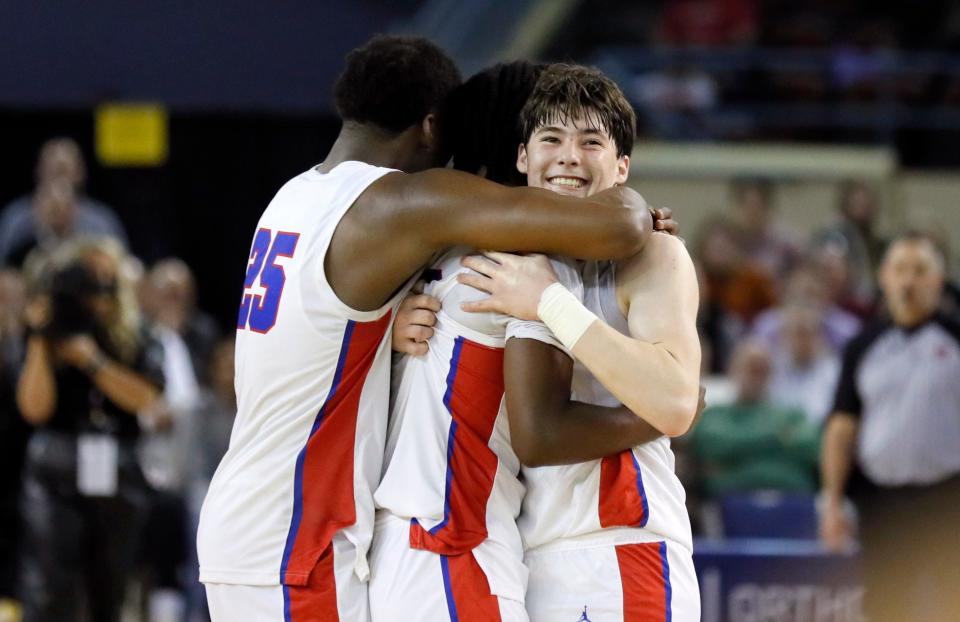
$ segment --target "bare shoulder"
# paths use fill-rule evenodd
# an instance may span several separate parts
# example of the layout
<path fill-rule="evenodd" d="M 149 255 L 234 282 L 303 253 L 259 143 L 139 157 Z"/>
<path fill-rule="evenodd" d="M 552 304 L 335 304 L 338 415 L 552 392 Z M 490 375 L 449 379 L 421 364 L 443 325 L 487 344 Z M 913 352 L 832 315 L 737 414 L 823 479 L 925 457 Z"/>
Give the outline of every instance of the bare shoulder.
<path fill-rule="evenodd" d="M 675 236 L 660 232 L 653 232 L 641 252 L 617 264 L 617 278 L 618 286 L 628 284 L 637 280 L 642 280 L 653 276 L 674 274 L 678 271 L 685 270 L 688 266 L 692 271 L 692 261 L 683 241 Z"/>

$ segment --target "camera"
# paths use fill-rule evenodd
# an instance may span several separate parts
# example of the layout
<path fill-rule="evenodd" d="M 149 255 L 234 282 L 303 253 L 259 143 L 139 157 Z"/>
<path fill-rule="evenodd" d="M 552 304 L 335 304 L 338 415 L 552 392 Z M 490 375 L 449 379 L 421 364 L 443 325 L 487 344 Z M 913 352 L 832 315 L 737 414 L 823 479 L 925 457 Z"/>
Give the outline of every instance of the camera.
<path fill-rule="evenodd" d="M 103 293 L 104 287 L 84 264 L 74 263 L 58 270 L 51 275 L 48 284 L 48 294 L 50 298 L 51 319 L 45 331 L 47 337 L 54 341 L 65 339 L 80 334 L 94 334 L 97 329 L 97 321 L 89 303 L 89 297 Z"/>

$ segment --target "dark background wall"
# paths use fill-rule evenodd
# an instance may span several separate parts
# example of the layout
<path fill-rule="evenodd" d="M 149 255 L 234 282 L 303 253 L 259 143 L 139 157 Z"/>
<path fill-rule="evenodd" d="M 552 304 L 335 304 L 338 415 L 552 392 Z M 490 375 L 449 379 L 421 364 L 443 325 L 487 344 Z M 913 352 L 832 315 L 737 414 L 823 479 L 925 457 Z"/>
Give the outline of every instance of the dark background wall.
<path fill-rule="evenodd" d="M 376 32 L 387 31 L 398 20 L 408 15 L 416 3 L 381 0 L 298 1 L 232 0 L 228 2 L 178 2 L 103 0 L 80 2 L 64 0 L 2 0 L 0 10 L 0 104 L 23 106 L 88 106 L 108 99 L 143 99 L 161 101 L 175 108 L 257 109 L 332 112 L 328 92 L 345 53 Z"/>

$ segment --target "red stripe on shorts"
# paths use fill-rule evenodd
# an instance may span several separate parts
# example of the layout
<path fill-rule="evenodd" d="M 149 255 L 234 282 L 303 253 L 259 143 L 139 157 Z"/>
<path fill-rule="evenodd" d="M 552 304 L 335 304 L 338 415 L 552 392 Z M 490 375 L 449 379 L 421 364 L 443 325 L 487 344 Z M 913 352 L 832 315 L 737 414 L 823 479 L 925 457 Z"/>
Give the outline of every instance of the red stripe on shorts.
<path fill-rule="evenodd" d="M 447 563 L 449 576 L 445 578 L 445 584 L 449 578 L 448 595 L 448 605 L 452 605 L 450 613 L 453 622 L 501 622 L 498 598 L 491 593 L 487 578 L 471 552 L 459 555 L 445 557 L 443 563 Z"/>
<path fill-rule="evenodd" d="M 307 584 L 302 586 L 283 586 L 284 592 L 285 622 L 340 622 L 337 606 L 337 596 L 334 569 L 334 557 L 332 542 L 323 553 L 310 575 Z"/>
<path fill-rule="evenodd" d="M 665 564 L 664 560 L 665 548 L 661 542 L 653 542 L 615 546 L 621 578 L 623 597 L 623 622 L 670 622 L 669 589 L 664 572 Z"/>

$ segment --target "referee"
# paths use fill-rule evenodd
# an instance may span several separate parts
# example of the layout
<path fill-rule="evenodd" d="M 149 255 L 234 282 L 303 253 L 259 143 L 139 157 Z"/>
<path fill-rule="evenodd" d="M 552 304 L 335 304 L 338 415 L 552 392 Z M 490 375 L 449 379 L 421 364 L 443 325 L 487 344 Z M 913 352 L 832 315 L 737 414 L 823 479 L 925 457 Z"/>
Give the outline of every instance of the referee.
<path fill-rule="evenodd" d="M 853 526 L 842 508 L 844 493 L 848 487 L 860 510 L 860 531 L 866 587 L 866 607 L 872 621 L 960 621 L 960 323 L 939 313 L 945 278 L 945 258 L 930 237 L 910 232 L 895 239 L 889 247 L 878 274 L 890 317 L 864 330 L 846 349 L 833 412 L 825 428 L 821 464 L 823 507 L 820 530 L 823 543 L 835 551 L 852 542 Z"/>

